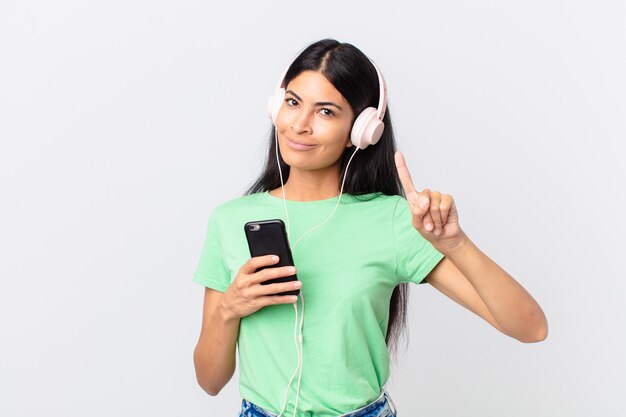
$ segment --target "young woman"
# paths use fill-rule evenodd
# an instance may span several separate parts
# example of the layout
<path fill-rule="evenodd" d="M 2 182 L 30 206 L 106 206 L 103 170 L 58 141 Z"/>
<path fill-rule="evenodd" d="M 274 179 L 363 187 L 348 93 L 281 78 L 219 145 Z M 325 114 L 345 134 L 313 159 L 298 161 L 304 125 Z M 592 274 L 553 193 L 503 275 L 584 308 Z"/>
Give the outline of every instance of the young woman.
<path fill-rule="evenodd" d="M 284 73 L 268 108 L 273 122 L 266 164 L 260 177 L 244 196 L 219 205 L 211 212 L 205 241 L 194 280 L 206 287 L 201 334 L 193 356 L 198 383 L 209 395 L 217 395 L 235 373 L 237 346 L 240 371 L 239 388 L 243 398 L 240 416 L 396 416 L 396 412 L 384 386 L 389 376 L 389 356 L 405 323 L 408 284 L 428 283 L 502 332 L 523 342 L 539 342 L 547 336 L 547 321 L 539 305 L 516 280 L 478 249 L 461 229 L 453 196 L 428 189 L 416 191 L 401 153 L 397 152 L 386 96 L 384 77 L 372 62 L 355 46 L 327 38 L 306 47 Z M 278 218 L 284 221 L 296 269 L 272 266 L 279 261 L 271 255 L 251 258 L 243 228 L 246 222 Z M 269 279 L 291 276 L 296 272 L 298 280 L 262 285 Z M 299 296 L 275 294 L 300 289 Z"/>

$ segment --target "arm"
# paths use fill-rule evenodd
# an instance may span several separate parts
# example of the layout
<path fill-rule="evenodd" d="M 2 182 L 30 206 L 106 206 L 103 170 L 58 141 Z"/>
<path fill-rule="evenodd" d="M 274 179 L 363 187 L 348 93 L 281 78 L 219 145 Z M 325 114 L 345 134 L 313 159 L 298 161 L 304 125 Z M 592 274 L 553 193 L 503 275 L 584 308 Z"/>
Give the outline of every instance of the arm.
<path fill-rule="evenodd" d="M 297 302 L 297 296 L 276 294 L 301 288 L 301 281 L 293 281 L 263 285 L 262 282 L 272 279 L 293 275 L 296 268 L 287 266 L 262 269 L 256 272 L 260 267 L 271 266 L 279 261 L 278 256 L 266 255 L 251 258 L 241 267 L 236 277 L 224 293 L 209 288 L 205 288 L 205 293 L 201 334 L 194 352 L 194 364 L 198 383 L 209 395 L 216 396 L 233 376 L 236 364 L 236 345 L 239 333 L 240 320 L 266 306 L 271 305 Z"/>
<path fill-rule="evenodd" d="M 443 293 L 482 317 L 504 333 L 523 342 L 534 342 L 544 340 L 547 336 L 547 323 L 544 313 L 534 299 L 520 284 L 475 246 L 460 227 L 458 212 L 454 200 L 451 195 L 425 189 L 419 193 L 415 188 L 402 153 L 396 151 L 395 160 L 397 170 L 409 203 L 414 228 L 441 253 L 446 256 L 425 279 Z"/>
<path fill-rule="evenodd" d="M 462 243 L 447 253 L 445 258 L 434 268 L 426 278 L 427 282 L 445 295 L 484 319 L 500 331 L 522 342 L 537 342 L 546 339 L 548 330 L 547 321 L 541 308 L 533 298 L 517 281 L 474 245 L 466 235 Z"/>
<path fill-rule="evenodd" d="M 223 293 L 209 288 L 205 288 L 202 326 L 199 340 L 194 351 L 194 363 L 197 381 L 202 388 L 210 395 L 215 396 L 228 383 L 234 373 L 236 362 L 235 353 L 239 327 L 239 319 L 234 317 L 228 317 L 223 306 Z"/>

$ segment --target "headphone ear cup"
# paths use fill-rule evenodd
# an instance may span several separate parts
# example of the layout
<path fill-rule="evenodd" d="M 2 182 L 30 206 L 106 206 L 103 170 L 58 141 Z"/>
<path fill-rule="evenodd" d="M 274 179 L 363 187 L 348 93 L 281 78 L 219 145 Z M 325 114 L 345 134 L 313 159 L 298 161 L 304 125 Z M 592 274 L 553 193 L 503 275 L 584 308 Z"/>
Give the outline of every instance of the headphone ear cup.
<path fill-rule="evenodd" d="M 280 88 L 275 92 L 274 96 L 270 96 L 267 105 L 267 109 L 268 115 L 271 119 L 274 125 L 276 124 L 277 115 L 282 105 L 284 99 L 285 93 L 285 88 Z"/>
<path fill-rule="evenodd" d="M 354 122 L 351 133 L 351 141 L 353 145 L 363 149 L 367 148 L 367 146 L 376 144 L 382 135 L 384 128 L 384 123 L 377 118 L 377 109 L 372 107 L 368 107 L 361 112 Z"/>
<path fill-rule="evenodd" d="M 272 119 L 273 109 L 274 96 L 269 96 L 267 104 L 267 114 L 270 119 Z"/>

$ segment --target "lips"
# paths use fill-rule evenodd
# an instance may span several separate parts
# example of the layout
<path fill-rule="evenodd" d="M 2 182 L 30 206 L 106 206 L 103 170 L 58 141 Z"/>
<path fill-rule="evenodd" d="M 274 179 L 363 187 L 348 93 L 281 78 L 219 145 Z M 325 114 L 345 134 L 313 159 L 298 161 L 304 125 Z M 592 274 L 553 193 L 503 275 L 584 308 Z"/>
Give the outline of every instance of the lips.
<path fill-rule="evenodd" d="M 311 149 L 317 145 L 310 144 L 307 144 L 295 141 L 289 138 L 287 138 L 287 145 L 291 148 L 297 150 L 307 150 Z"/>

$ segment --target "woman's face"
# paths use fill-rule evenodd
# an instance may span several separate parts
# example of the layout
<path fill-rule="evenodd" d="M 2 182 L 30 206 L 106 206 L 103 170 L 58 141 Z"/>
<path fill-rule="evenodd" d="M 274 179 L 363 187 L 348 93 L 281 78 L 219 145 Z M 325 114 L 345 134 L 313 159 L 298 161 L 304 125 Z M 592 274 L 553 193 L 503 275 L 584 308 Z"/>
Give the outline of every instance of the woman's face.
<path fill-rule="evenodd" d="M 285 98 L 277 115 L 276 126 L 278 134 L 279 147 L 282 157 L 290 167 L 305 170 L 317 170 L 335 166 L 338 170 L 338 161 L 347 146 L 351 146 L 350 135 L 353 117 L 353 113 L 349 104 L 325 76 L 318 72 L 310 71 L 304 71 L 290 81 L 286 88 Z"/>

